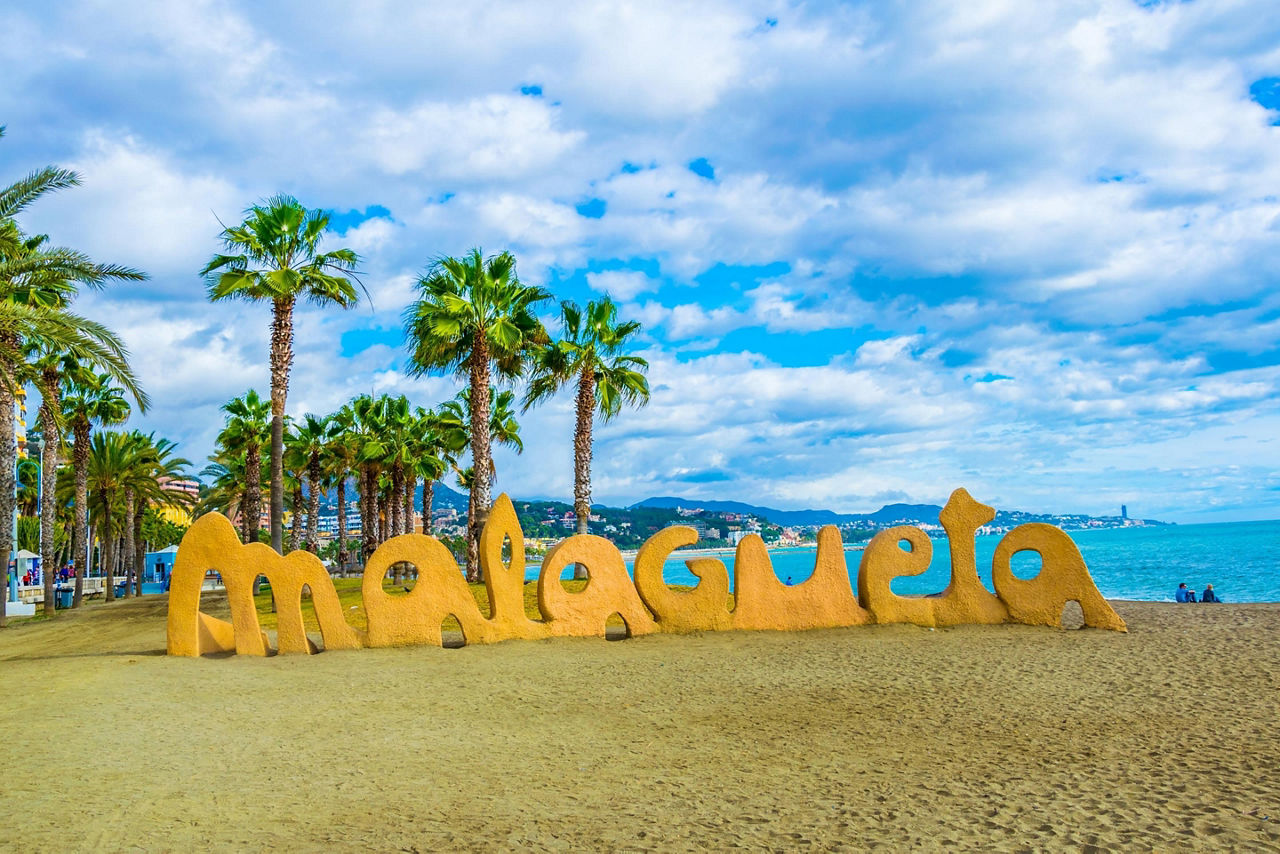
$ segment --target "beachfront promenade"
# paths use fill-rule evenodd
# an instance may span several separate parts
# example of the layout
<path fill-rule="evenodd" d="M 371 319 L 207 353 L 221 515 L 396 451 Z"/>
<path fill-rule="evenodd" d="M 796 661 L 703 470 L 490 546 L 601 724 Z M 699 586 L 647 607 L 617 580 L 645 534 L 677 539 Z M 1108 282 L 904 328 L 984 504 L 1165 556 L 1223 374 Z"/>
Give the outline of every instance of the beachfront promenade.
<path fill-rule="evenodd" d="M 43 603 L 44 593 L 43 585 L 20 585 L 16 586 L 17 594 L 17 601 L 24 603 Z M 88 577 L 83 580 L 83 595 L 87 597 L 103 595 L 105 584 L 105 577 Z M 57 589 L 71 589 L 75 581 L 69 582 L 60 582 L 56 585 Z M 123 579 L 117 579 L 117 587 Z"/>

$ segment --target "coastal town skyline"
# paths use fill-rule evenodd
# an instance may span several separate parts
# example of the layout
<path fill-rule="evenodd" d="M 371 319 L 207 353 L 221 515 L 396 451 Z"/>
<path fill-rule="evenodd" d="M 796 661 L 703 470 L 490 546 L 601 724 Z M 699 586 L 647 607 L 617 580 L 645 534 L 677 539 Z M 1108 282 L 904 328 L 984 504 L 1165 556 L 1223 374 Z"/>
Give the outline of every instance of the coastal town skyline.
<path fill-rule="evenodd" d="M 519 8 L 222 6 L 0 5 L 14 47 L 1 62 L 11 84 L 0 98 L 5 175 L 18 175 L 49 162 L 81 171 L 85 186 L 35 205 L 23 224 L 103 260 L 137 267 L 153 278 L 82 296 L 79 311 L 110 320 L 129 346 L 154 408 L 132 424 L 162 431 L 196 461 L 211 451 L 227 399 L 267 385 L 268 310 L 258 305 L 209 305 L 198 273 L 245 207 L 279 191 L 334 212 L 335 243 L 359 250 L 370 300 L 348 312 L 300 310 L 289 413 L 328 412 L 357 393 L 400 394 L 429 407 L 457 392 L 453 377 L 408 378 L 401 317 L 414 280 L 437 255 L 512 250 L 525 280 L 582 303 L 608 291 L 644 329 L 653 401 L 597 431 L 594 500 L 620 506 L 661 494 L 860 513 L 894 502 L 940 503 L 958 485 L 998 508 L 1113 516 L 1123 503 L 1140 516 L 1182 522 L 1277 518 L 1280 299 L 1273 285 L 1280 271 L 1280 26 L 1261 4 L 1096 2 L 1039 9 L 996 3 L 915 5 L 909 13 L 865 5 L 740 4 L 573 10 L 571 28 Z M 496 489 L 526 498 L 568 500 L 572 494 L 572 401 L 568 393 L 523 417 L 525 456 L 498 449 Z"/>

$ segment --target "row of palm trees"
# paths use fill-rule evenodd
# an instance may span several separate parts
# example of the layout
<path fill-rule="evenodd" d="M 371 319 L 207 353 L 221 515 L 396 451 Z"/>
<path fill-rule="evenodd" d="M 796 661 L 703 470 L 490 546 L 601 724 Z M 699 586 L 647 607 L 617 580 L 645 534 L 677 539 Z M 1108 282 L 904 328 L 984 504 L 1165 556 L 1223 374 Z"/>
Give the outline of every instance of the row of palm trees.
<path fill-rule="evenodd" d="M 145 510 L 167 507 L 189 510 L 194 503 L 194 497 L 176 485 L 185 479 L 189 461 L 176 455 L 176 443 L 136 430 L 127 432 L 103 430 L 93 434 L 84 468 L 80 469 L 73 458 L 74 483 L 59 489 L 59 508 L 74 507 L 78 521 L 84 507 L 96 539 L 100 544 L 99 564 L 108 601 L 114 597 L 114 580 L 117 573 L 125 579 L 124 596 L 141 595 L 146 544 L 142 534 Z M 78 607 L 82 598 L 84 573 L 76 571 L 73 607 Z M 45 573 L 47 595 L 53 573 L 51 569 Z M 83 489 L 84 503 L 74 501 L 71 494 L 80 495 Z"/>
<path fill-rule="evenodd" d="M 41 399 L 37 423 L 42 442 L 39 495 L 40 552 L 44 571 L 44 611 L 53 615 L 55 574 L 68 539 L 57 536 L 60 517 L 72 513 L 70 547 L 75 563 L 77 605 L 87 567 L 91 516 L 102 546 L 104 569 L 110 574 L 118 563 L 127 569 L 139 565 L 137 533 L 142 510 L 151 503 L 177 500 L 165 483 L 182 472 L 185 461 L 175 456 L 172 442 L 138 433 L 91 433 L 95 425 L 120 424 L 129 413 L 126 393 L 140 412 L 149 405 L 129 365 L 127 349 L 108 328 L 71 310 L 82 287 L 97 289 L 116 281 L 142 281 L 146 274 L 125 266 L 98 263 L 76 250 L 50 245 L 47 236 L 23 233 L 16 219 L 43 196 L 78 186 L 80 175 L 48 165 L 0 189 L 0 557 L 13 551 L 17 449 L 14 414 L 16 399 L 29 384 L 39 391 Z M 70 475 L 58 480 L 65 467 L 60 466 L 68 430 L 72 443 Z M 7 588 L 8 562 L 1 557 L 0 579 Z M 5 596 L 0 594 L 0 625 L 5 624 Z M 108 583 L 107 598 L 114 592 Z"/>
<path fill-rule="evenodd" d="M 466 383 L 459 426 L 467 436 L 463 447 L 470 451 L 467 574 L 478 576 L 478 542 L 492 499 L 495 384 L 527 382 L 524 409 L 546 400 L 567 385 L 575 389 L 574 476 L 577 531 L 587 533 L 590 515 L 593 424 L 597 412 L 607 421 L 628 405 L 644 405 L 650 397 L 645 359 L 627 352 L 641 326 L 636 322 L 618 322 L 616 305 L 607 296 L 582 308 L 570 301 L 559 304 L 562 337 L 553 341 L 536 313 L 553 295 L 518 278 L 515 259 L 508 251 L 487 257 L 477 248 L 462 257 L 440 257 L 416 283 L 417 299 L 404 312 L 411 374 L 452 374 Z M 225 254 L 215 255 L 204 269 L 210 300 L 241 299 L 272 303 L 270 430 L 266 435 L 248 426 L 249 408 L 263 406 L 256 392 L 228 404 L 223 447 L 208 471 L 225 491 L 239 478 L 245 524 L 256 525 L 260 506 L 261 448 L 268 447 L 269 530 L 271 546 L 281 551 L 286 483 L 286 402 L 292 358 L 293 312 L 297 299 L 349 308 L 358 301 L 358 255 L 349 249 L 319 250 L 329 219 L 327 212 L 307 209 L 291 196 L 276 196 L 247 210 L 245 222 L 222 232 Z M 374 497 L 383 474 L 389 482 L 392 530 L 403 525 L 404 512 L 395 509 L 408 481 L 408 450 L 393 438 L 399 429 L 434 451 L 422 458 L 443 460 L 424 421 L 411 425 L 394 415 L 379 423 L 377 412 L 409 412 L 408 401 L 389 402 L 361 397 L 333 416 L 362 438 L 352 448 L 363 514 L 376 512 Z M 375 542 L 374 525 L 362 520 L 365 554 Z M 306 495 L 318 495 L 317 476 L 309 475 L 312 485 Z M 392 454 L 391 462 L 372 462 L 384 451 Z M 319 440 L 309 443 L 320 466 Z"/>
<path fill-rule="evenodd" d="M 597 413 L 607 420 L 617 415 L 625 405 L 642 406 L 650 400 L 646 360 L 627 352 L 640 328 L 638 321 L 618 322 L 616 306 L 608 296 L 581 307 L 569 300 L 559 303 L 561 338 L 552 339 L 534 312 L 553 297 L 544 289 L 518 281 L 514 257 L 508 252 L 485 258 L 478 248 L 462 258 L 440 258 L 417 283 L 418 299 L 404 312 L 411 368 L 417 375 L 446 370 L 468 381 L 467 395 L 472 409 L 468 424 L 473 471 L 470 480 L 467 562 L 469 574 L 478 575 L 478 542 L 492 502 L 491 379 L 510 382 L 527 381 L 522 410 L 546 401 L 564 386 L 575 388 L 574 468 L 576 532 L 588 533 L 591 502 L 591 464 L 594 420 Z"/>
<path fill-rule="evenodd" d="M 434 484 L 451 471 L 465 488 L 470 484 L 474 471 L 461 458 L 470 450 L 470 391 L 466 389 L 433 410 L 413 405 L 405 396 L 359 396 L 325 417 L 307 413 L 301 420 L 286 419 L 284 434 L 284 491 L 293 517 L 286 548 L 319 551 L 320 496 L 335 492 L 337 511 L 337 563 L 344 571 L 353 560 L 358 564 L 387 538 L 412 531 L 417 491 L 421 485 L 424 531 L 430 534 Z M 242 542 L 258 541 L 261 497 L 270 484 L 260 460 L 270 437 L 270 408 L 257 392 L 252 390 L 222 407 L 227 417 L 208 466 L 200 474 L 212 483 L 201 499 L 196 513 L 218 510 L 238 519 Z M 514 393 L 507 389 L 493 396 L 488 429 L 494 442 L 523 450 L 514 408 Z M 349 553 L 348 484 L 353 484 L 359 499 L 361 537 L 358 556 Z"/>
<path fill-rule="evenodd" d="M 284 422 L 290 371 L 293 359 L 293 312 L 299 298 L 321 305 L 354 306 L 358 299 L 356 268 L 360 258 L 353 250 L 342 248 L 321 252 L 319 245 L 330 221 L 328 212 L 306 209 L 292 196 L 278 195 L 250 208 L 243 223 L 223 230 L 222 239 L 226 253 L 215 255 L 201 272 L 207 278 L 210 301 L 241 300 L 272 303 L 272 317 L 270 347 L 270 543 L 278 551 L 282 549 Z"/>
<path fill-rule="evenodd" d="M 461 395 L 435 412 L 412 407 L 404 398 L 356 398 L 329 419 L 305 418 L 286 435 L 286 404 L 292 359 L 293 315 L 298 300 L 350 308 L 359 299 L 358 254 L 348 249 L 321 249 L 330 216 L 281 194 L 249 208 L 243 223 L 223 230 L 224 249 L 203 268 L 210 300 L 240 299 L 271 302 L 270 404 L 250 393 L 228 405 L 226 427 L 210 470 L 215 494 L 237 494 L 243 519 L 256 523 L 261 502 L 262 449 L 268 449 L 266 478 L 271 546 L 282 550 L 285 487 L 296 504 L 308 500 L 306 541 L 315 545 L 316 507 L 335 453 L 357 474 L 366 554 L 380 538 L 407 527 L 406 497 L 419 479 L 429 485 L 452 465 L 469 491 L 468 568 L 477 573 L 476 546 L 491 500 L 493 441 L 518 441 L 512 390 L 494 393 L 493 385 L 527 379 L 525 410 L 570 384 L 576 387 L 575 502 L 579 531 L 588 530 L 592 420 L 597 412 L 609 419 L 625 404 L 643 405 L 649 397 L 644 360 L 625 351 L 639 324 L 617 322 L 616 309 L 607 297 L 582 309 L 569 302 L 559 307 L 564 336 L 553 341 L 535 313 L 552 295 L 520 281 L 510 252 L 486 257 L 478 248 L 459 258 L 440 257 L 417 283 L 418 298 L 404 313 L 412 374 L 452 373 L 467 382 Z M 78 579 L 85 575 L 92 494 L 110 495 L 101 531 L 118 532 L 118 541 L 102 541 L 115 555 L 105 563 L 112 572 L 120 552 L 136 551 L 137 494 L 159 501 L 180 500 L 137 484 L 95 494 L 89 487 L 94 451 L 120 462 L 135 455 L 161 486 L 169 463 L 182 470 L 170 443 L 150 437 L 151 450 L 126 453 L 125 445 L 142 442 L 140 434 L 92 433 L 92 427 L 117 423 L 126 392 L 140 413 L 149 405 L 129 365 L 127 349 L 109 329 L 70 310 L 81 288 L 146 279 L 146 274 L 124 266 L 98 263 L 75 250 L 49 245 L 47 236 L 24 234 L 15 218 L 42 196 L 79 185 L 77 173 L 47 166 L 0 190 L 0 414 L 12 413 L 16 394 L 28 384 L 40 391 L 39 429 L 44 436 L 41 464 L 41 551 L 44 567 L 55 567 L 59 461 L 67 429 L 72 440 L 72 546 Z M 12 417 L 0 417 L 0 521 L 14 516 L 17 448 Z M 12 530 L 0 523 L 0 556 L 12 550 Z M 46 572 L 45 610 L 53 612 L 53 572 Z M 469 451 L 471 465 L 463 470 L 456 460 Z M 335 477 L 333 487 L 345 490 L 346 477 Z M 259 430 L 265 406 L 270 427 Z"/>

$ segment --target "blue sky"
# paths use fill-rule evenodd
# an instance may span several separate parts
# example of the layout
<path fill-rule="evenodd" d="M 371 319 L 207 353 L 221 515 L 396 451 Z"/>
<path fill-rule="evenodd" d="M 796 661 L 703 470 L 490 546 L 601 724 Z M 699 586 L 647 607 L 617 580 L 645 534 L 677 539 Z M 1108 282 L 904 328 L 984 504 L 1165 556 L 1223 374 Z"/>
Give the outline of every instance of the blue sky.
<path fill-rule="evenodd" d="M 1188 522 L 1280 517 L 1280 22 L 1272 0 L 939 2 L 909 3 L 467 4 L 389 3 L 0 3 L 6 50 L 0 58 L 0 177 L 9 180 L 49 161 L 81 170 L 86 185 L 34 207 L 23 224 L 104 259 L 149 270 L 152 281 L 84 297 L 79 308 L 120 330 L 157 405 L 142 423 L 178 440 L 193 459 L 209 453 L 222 402 L 252 386 L 266 391 L 267 309 L 207 304 L 197 271 L 217 248 L 218 221 L 277 191 L 336 212 L 334 242 L 360 251 L 372 303 L 349 312 L 301 311 L 290 410 L 328 412 L 357 392 L 402 392 L 426 406 L 454 394 L 452 378 L 406 378 L 399 320 L 415 278 L 436 255 L 511 249 L 524 278 L 579 302 L 608 292 L 644 325 L 654 401 L 596 431 L 595 498 L 615 504 L 662 493 L 862 512 L 892 500 L 941 501 L 957 485 L 1002 508 L 1136 515 Z M 525 417 L 525 455 L 498 454 L 498 488 L 521 496 L 571 498 L 571 402 L 567 396 Z"/>

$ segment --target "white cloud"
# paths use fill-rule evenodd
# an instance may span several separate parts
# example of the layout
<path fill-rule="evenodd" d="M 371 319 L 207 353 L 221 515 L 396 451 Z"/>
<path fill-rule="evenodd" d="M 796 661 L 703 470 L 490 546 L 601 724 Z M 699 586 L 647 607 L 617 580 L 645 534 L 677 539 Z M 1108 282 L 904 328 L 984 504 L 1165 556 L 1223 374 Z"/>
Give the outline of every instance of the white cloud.
<path fill-rule="evenodd" d="M 339 244 L 367 256 L 388 247 L 396 237 L 399 226 L 388 217 L 372 217 L 349 229 L 339 238 L 335 237 L 326 241 L 325 250 L 328 243 Z"/>
<path fill-rule="evenodd" d="M 609 295 L 616 301 L 633 301 L 639 294 L 658 290 L 662 282 L 639 271 L 610 270 L 599 272 L 591 272 L 586 275 L 588 286 L 599 293 Z"/>
<path fill-rule="evenodd" d="M 54 161 L 82 169 L 87 185 L 38 204 L 23 224 L 102 259 L 152 271 L 154 282 L 87 297 L 81 304 L 122 330 L 158 403 L 148 422 L 205 452 L 226 397 L 266 383 L 265 306 L 208 306 L 195 273 L 217 247 L 218 227 L 260 197 L 284 190 L 317 207 L 390 209 L 338 238 L 362 253 L 373 310 L 299 312 L 292 406 L 323 410 L 362 390 L 399 390 L 426 404 L 452 393 L 453 379 L 407 379 L 398 325 L 415 277 L 438 255 L 512 248 L 525 278 L 579 301 L 609 291 L 646 327 L 655 393 L 653 404 L 599 430 L 598 496 L 626 502 L 657 491 L 865 509 L 887 494 L 937 501 L 959 482 L 1004 505 L 1104 511 L 1135 490 L 1179 513 L 1269 505 L 1258 470 L 1280 468 L 1275 449 L 1277 317 L 1280 127 L 1247 93 L 1252 80 L 1280 74 L 1280 25 L 1267 0 L 1139 6 L 1127 0 L 1089 0 L 1053 5 L 936 2 L 913 4 L 654 3 L 645 5 L 385 4 L 68 4 L 35 15 L 0 10 L 0 29 L 13 32 L 0 99 L 7 175 Z M 526 459 L 499 454 L 500 489 L 567 497 L 572 412 L 564 401 L 526 415 Z M 603 218 L 582 218 L 574 207 L 589 198 L 605 202 Z M 715 168 L 712 181 L 687 168 L 700 157 Z"/>
<path fill-rule="evenodd" d="M 394 176 L 420 171 L 437 178 L 507 178 L 550 166 L 580 143 L 585 135 L 580 131 L 557 131 L 553 110 L 542 101 L 511 95 L 492 95 L 458 104 L 443 102 L 425 102 L 403 111 L 384 108 L 375 112 L 358 136 L 361 142 L 357 150 L 370 156 L 379 167 Z"/>
<path fill-rule="evenodd" d="M 545 68 L 550 79 L 569 90 L 582 92 L 602 111 L 619 113 L 631 120 L 642 117 L 663 118 L 696 115 L 714 106 L 745 70 L 747 47 L 740 38 L 759 23 L 740 10 L 724 4 L 661 3 L 584 4 L 565 16 L 576 43 L 575 59 L 566 69 Z"/>
<path fill-rule="evenodd" d="M 651 332 L 656 332 L 671 340 L 679 340 L 696 337 L 725 334 L 746 324 L 742 314 L 727 306 L 707 310 L 695 302 L 668 307 L 653 301 L 649 301 L 637 306 L 629 306 L 626 311 L 627 315 L 638 320 Z"/>
<path fill-rule="evenodd" d="M 34 206 L 26 220 L 32 229 L 49 232 L 57 243 L 67 242 L 91 254 L 98 261 L 131 265 L 158 276 L 158 286 L 175 293 L 203 294 L 197 273 L 218 248 L 216 240 L 221 228 L 215 214 L 229 214 L 244 206 L 242 193 L 225 179 L 203 172 L 190 171 L 166 152 L 154 150 L 132 136 L 116 137 L 98 128 L 88 132 L 78 153 L 66 165 L 82 173 L 84 186 L 55 195 Z"/>

